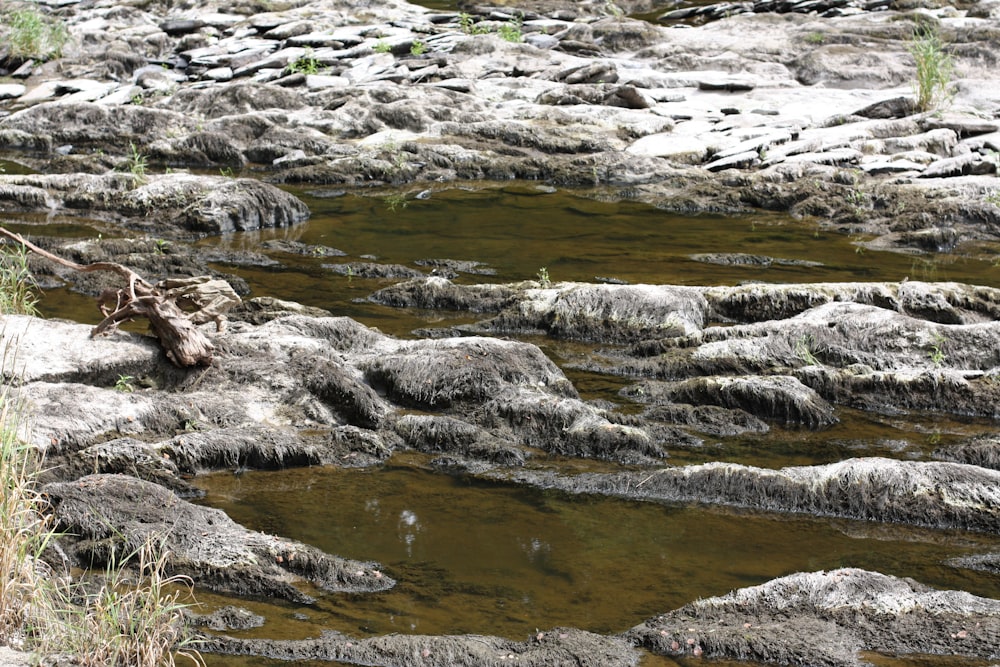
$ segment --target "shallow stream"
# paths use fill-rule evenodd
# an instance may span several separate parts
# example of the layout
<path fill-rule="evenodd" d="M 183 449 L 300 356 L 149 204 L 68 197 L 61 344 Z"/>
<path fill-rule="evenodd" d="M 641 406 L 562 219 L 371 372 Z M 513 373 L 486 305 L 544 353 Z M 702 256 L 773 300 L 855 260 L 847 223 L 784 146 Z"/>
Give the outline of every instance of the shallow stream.
<path fill-rule="evenodd" d="M 276 472 L 218 473 L 195 480 L 207 493 L 204 503 L 221 508 L 249 528 L 298 539 L 340 556 L 377 561 L 400 583 L 393 591 L 372 595 L 320 595 L 316 606 L 306 607 L 198 595 L 206 607 L 237 604 L 267 616 L 265 627 L 242 635 L 301 639 L 328 629 L 359 636 L 393 633 L 502 635 L 521 641 L 536 631 L 566 625 L 613 634 L 689 602 L 798 571 L 850 566 L 910 577 L 931 585 L 1000 598 L 1000 583 L 993 576 L 944 566 L 948 558 L 1000 547 L 998 538 L 804 516 L 784 516 L 567 495 L 434 472 L 420 455 L 400 455 L 377 469 L 308 468 Z M 776 282 L 947 280 L 997 286 L 1000 272 L 991 262 L 944 255 L 925 257 L 862 250 L 861 239 L 821 229 L 815 222 L 774 215 L 680 217 L 634 201 L 602 201 L 527 183 L 496 189 L 453 189 L 407 197 L 298 191 L 314 212 L 310 221 L 293 229 L 241 234 L 201 242 L 220 251 L 236 249 L 264 252 L 281 263 L 270 267 L 217 267 L 245 278 L 255 294 L 290 299 L 350 316 L 393 335 L 408 336 L 413 329 L 473 321 L 468 314 L 390 309 L 363 300 L 386 281 L 339 274 L 330 264 L 365 261 L 402 264 L 427 271 L 414 261 L 445 258 L 478 262 L 495 275 L 461 274 L 459 282 L 509 282 L 547 275 L 552 281 L 601 279 L 694 285 Z M 935 446 L 994 429 L 996 424 L 925 415 L 882 417 L 841 410 L 842 424 L 822 432 L 773 430 L 767 435 L 706 442 L 702 448 L 672 453 L 671 464 L 721 460 L 773 467 L 821 463 L 864 454 L 924 459 Z M 531 338 L 564 367 L 584 397 L 624 402 L 616 393 L 626 380 L 573 371 L 573 361 L 588 353 L 589 346 Z M 44 315 L 95 320 L 91 301 L 57 290 L 43 300 Z M 347 256 L 315 253 L 307 256 L 261 250 L 273 238 L 337 248 Z M 736 253 L 772 258 L 760 264 L 722 265 L 697 255 Z M 208 656 L 208 665 L 263 665 L 271 662 Z M 544 460 L 534 464 L 597 468 L 602 464 Z M 649 657 L 648 665 L 675 664 Z"/>

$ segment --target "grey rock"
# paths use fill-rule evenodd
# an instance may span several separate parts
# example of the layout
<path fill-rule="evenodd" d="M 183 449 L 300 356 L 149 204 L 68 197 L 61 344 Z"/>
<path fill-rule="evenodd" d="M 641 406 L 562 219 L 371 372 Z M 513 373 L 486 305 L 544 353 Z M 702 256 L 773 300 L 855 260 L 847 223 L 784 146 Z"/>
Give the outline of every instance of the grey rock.
<path fill-rule="evenodd" d="M 984 160 L 982 155 L 975 153 L 969 153 L 954 157 L 941 159 L 930 164 L 920 173 L 920 178 L 946 178 L 972 174 L 987 175 L 997 173 L 997 164 L 991 161 Z"/>
<path fill-rule="evenodd" d="M 719 171 L 736 168 L 745 169 L 759 165 L 761 162 L 759 151 L 755 150 L 750 150 L 728 156 L 720 159 L 714 160 L 704 165 L 707 170 L 712 171 Z"/>
<path fill-rule="evenodd" d="M 920 121 L 921 125 L 929 130 L 941 128 L 952 130 L 960 136 L 965 137 L 996 132 L 1000 129 L 1000 124 L 994 121 L 970 116 L 951 113 L 946 113 L 941 115 L 929 115 Z"/>

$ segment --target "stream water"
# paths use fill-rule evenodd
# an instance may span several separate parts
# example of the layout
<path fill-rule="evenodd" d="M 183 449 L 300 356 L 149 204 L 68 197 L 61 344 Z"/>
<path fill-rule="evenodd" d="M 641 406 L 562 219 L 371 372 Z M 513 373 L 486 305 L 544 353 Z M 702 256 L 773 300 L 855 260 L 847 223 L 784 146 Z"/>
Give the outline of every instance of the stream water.
<path fill-rule="evenodd" d="M 276 472 L 218 473 L 197 479 L 209 503 L 250 528 L 297 539 L 342 556 L 379 562 L 399 583 L 395 590 L 375 595 L 319 595 L 317 605 L 305 607 L 262 601 L 231 600 L 201 592 L 198 597 L 206 609 L 233 603 L 266 615 L 266 626 L 240 635 L 291 638 L 314 636 L 326 628 L 360 636 L 390 633 L 482 633 L 522 640 L 540 629 L 569 626 L 611 634 L 694 600 L 798 571 L 853 566 L 914 578 L 931 585 L 1000 598 L 1000 583 L 993 576 L 944 566 L 945 559 L 1000 547 L 997 537 L 836 520 L 573 496 L 433 472 L 422 457 L 407 453 L 375 469 L 306 468 Z M 821 230 L 816 223 L 775 215 L 682 217 L 631 201 L 603 201 L 524 183 L 489 189 L 452 188 L 405 201 L 374 195 L 297 190 L 314 214 L 300 227 L 208 239 L 201 243 L 221 251 L 237 249 L 260 251 L 266 240 L 280 239 L 339 248 L 346 257 L 266 252 L 281 264 L 267 268 L 219 266 L 246 279 L 255 295 L 271 295 L 329 309 L 402 337 L 415 328 L 471 321 L 467 314 L 384 308 L 362 300 L 385 282 L 341 275 L 328 265 L 371 257 L 416 268 L 415 260 L 446 258 L 479 262 L 496 275 L 462 274 L 459 281 L 506 282 L 535 277 L 543 268 L 552 280 L 594 281 L 596 276 L 636 282 L 706 285 L 753 281 L 792 282 L 922 279 L 997 285 L 1000 270 L 987 260 L 861 251 L 857 238 Z M 707 442 L 701 449 L 672 453 L 671 463 L 722 460 L 768 466 L 821 463 L 861 454 L 923 458 L 938 444 L 995 429 L 995 424 L 926 415 L 888 418 L 842 411 L 842 424 L 823 432 L 775 430 L 764 436 Z M 572 371 L 572 361 L 589 352 L 585 345 L 531 339 L 562 365 L 585 397 L 623 402 L 617 393 L 624 380 Z M 56 289 L 41 302 L 45 315 L 94 320 L 92 301 Z M 791 261 L 766 265 L 720 265 L 692 258 L 705 253 L 745 253 Z M 271 664 L 267 661 L 208 656 L 208 665 L 239 666 Z M 675 664 L 650 657 L 645 665 Z M 33 223 L 32 233 L 53 233 Z"/>

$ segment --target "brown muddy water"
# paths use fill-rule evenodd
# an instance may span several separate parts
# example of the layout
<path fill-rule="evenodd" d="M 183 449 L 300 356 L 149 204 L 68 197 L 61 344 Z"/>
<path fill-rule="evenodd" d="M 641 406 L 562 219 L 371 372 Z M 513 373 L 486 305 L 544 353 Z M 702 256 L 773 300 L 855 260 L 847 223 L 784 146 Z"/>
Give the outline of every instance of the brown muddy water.
<path fill-rule="evenodd" d="M 371 595 L 318 594 L 315 606 L 227 599 L 202 592 L 197 595 L 205 610 L 234 603 L 265 615 L 265 627 L 238 636 L 305 639 L 331 629 L 362 637 L 388 633 L 501 635 L 519 640 L 554 626 L 571 626 L 602 633 L 616 633 L 688 602 L 795 572 L 851 566 L 911 577 L 929 585 L 1000 598 L 1000 582 L 988 575 L 945 566 L 945 559 L 1000 548 L 998 537 L 826 519 L 568 495 L 434 472 L 422 456 L 402 455 L 375 469 L 306 468 L 276 472 L 218 473 L 196 480 L 207 493 L 203 503 L 222 509 L 249 528 L 297 539 L 344 557 L 377 561 L 400 583 L 393 591 Z M 467 314 L 384 308 L 363 300 L 387 281 L 340 275 L 328 265 L 365 260 L 416 266 L 415 260 L 446 258 L 479 262 L 494 275 L 461 274 L 460 282 L 506 282 L 534 278 L 544 270 L 553 281 L 601 279 L 694 285 L 735 284 L 744 281 L 795 282 L 920 279 L 949 280 L 997 286 L 1000 270 L 991 262 L 996 249 L 977 249 L 983 260 L 950 255 L 918 256 L 861 250 L 862 239 L 824 230 L 816 222 L 769 214 L 682 217 L 631 201 L 603 201 L 529 184 L 513 184 L 505 188 L 441 190 L 421 199 L 408 192 L 405 204 L 387 194 L 296 191 L 311 207 L 314 217 L 299 227 L 204 240 L 207 247 L 265 252 L 282 265 L 268 268 L 217 266 L 246 279 L 255 294 L 290 299 L 350 316 L 393 335 L 408 336 L 413 329 L 473 321 Z M 765 436 L 707 441 L 702 448 L 672 452 L 671 464 L 723 460 L 771 467 L 821 463 L 864 454 L 924 459 L 935 446 L 994 429 L 996 424 L 924 415 L 881 417 L 841 410 L 842 424 L 822 432 L 774 430 Z M 584 396 L 623 403 L 617 392 L 625 380 L 572 370 L 573 363 L 591 350 L 587 345 L 532 339 L 565 369 Z M 43 314 L 94 322 L 97 313 L 90 301 L 57 289 L 42 300 Z M 338 248 L 347 256 L 304 256 L 261 250 L 272 238 Z M 790 261 L 762 266 L 722 266 L 692 258 L 705 253 L 745 253 Z M 63 225 L 60 234 L 88 233 L 81 220 L 21 220 L 25 232 L 54 233 L 44 222 Z M 237 667 L 280 664 L 267 660 L 206 656 L 210 666 Z M 601 464 L 542 459 L 532 464 L 598 470 Z M 915 659 L 903 662 L 882 657 L 883 667 L 924 664 Z M 689 664 L 648 656 L 645 665 Z"/>

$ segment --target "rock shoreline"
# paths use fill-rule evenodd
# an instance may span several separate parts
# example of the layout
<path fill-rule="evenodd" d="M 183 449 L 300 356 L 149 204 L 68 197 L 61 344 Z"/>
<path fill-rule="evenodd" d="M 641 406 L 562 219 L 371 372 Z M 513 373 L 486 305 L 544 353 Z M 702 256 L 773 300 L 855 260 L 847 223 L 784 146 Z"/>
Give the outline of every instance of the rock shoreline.
<path fill-rule="evenodd" d="M 820 224 L 872 235 L 879 247 L 931 250 L 996 239 L 1000 98 L 993 44 L 1000 35 L 990 6 L 975 11 L 947 6 L 847 11 L 836 17 L 768 12 L 740 14 L 693 29 L 652 25 L 603 9 L 575 4 L 470 9 L 470 14 L 436 13 L 397 1 L 359 12 L 349 3 L 290 3 L 283 11 L 224 13 L 213 5 L 174 3 L 122 10 L 77 1 L 52 11 L 74 37 L 61 59 L 19 67 L 0 102 L 0 149 L 45 173 L 96 173 L 129 168 L 129 158 L 139 152 L 151 170 L 202 169 L 254 172 L 270 182 L 435 188 L 453 181 L 527 179 L 592 188 L 682 211 L 737 211 L 757 207 L 819 217 Z M 921 26 L 937 30 L 956 64 L 950 99 L 945 109 L 917 112 L 912 98 L 913 64 L 907 40 Z M 0 206 L 42 210 L 60 207 L 54 185 L 26 192 L 7 176 L 0 178 Z M 295 217 L 260 221 L 261 226 L 294 222 Z M 209 233 L 232 230 L 231 222 L 202 230 Z"/>
<path fill-rule="evenodd" d="M 306 205 L 275 185 L 296 183 L 395 188 L 406 198 L 464 181 L 527 179 L 591 188 L 592 196 L 635 199 L 682 211 L 779 210 L 816 218 L 820 226 L 871 236 L 868 246 L 913 252 L 980 251 L 1000 237 L 1000 78 L 996 73 L 1000 10 L 992 1 L 971 7 L 809 3 L 810 14 L 783 13 L 778 3 L 706 8 L 706 15 L 734 14 L 697 28 L 659 26 L 620 15 L 615 6 L 558 2 L 435 13 L 397 0 L 363 8 L 347 1 L 273 3 L 266 13 L 252 3 L 107 3 L 84 0 L 43 5 L 73 36 L 63 57 L 42 63 L 5 61 L 12 83 L 0 82 L 0 152 L 40 174 L 0 174 L 0 212 L 76 214 L 156 238 L 40 242 L 82 262 L 129 259 L 151 274 L 214 274 L 247 296 L 247 285 L 210 268 L 214 256 L 186 243 L 201 236 L 295 225 L 308 218 Z M 205 471 L 309 465 L 372 466 L 410 449 L 431 455 L 437 468 L 535 486 L 663 503 L 697 503 L 994 533 L 1000 516 L 995 438 L 984 436 L 938 450 L 919 462 L 864 456 L 831 464 L 770 469 L 724 463 L 669 466 L 670 452 L 699 448 L 706 438 L 779 429 L 832 429 L 843 407 L 899 416 L 918 410 L 996 420 L 1000 290 L 952 283 L 861 283 L 719 287 L 549 283 L 463 285 L 407 268 L 342 264 L 343 272 L 407 279 L 369 296 L 373 304 L 477 313 L 482 321 L 403 340 L 328 313 L 261 296 L 235 309 L 226 333 L 205 329 L 219 352 L 216 365 L 195 371 L 174 368 L 151 339 L 127 332 L 90 340 L 87 325 L 6 315 L 0 341 L 20 350 L 2 369 L 32 406 L 31 442 L 47 455 L 46 487 L 71 565 L 93 565 L 155 533 L 168 539 L 171 570 L 212 591 L 309 603 L 317 590 L 370 594 L 397 583 L 380 564 L 343 559 L 287 538 L 256 533 L 187 500 L 199 494 L 187 479 Z M 380 665 L 639 664 L 641 653 L 855 667 L 864 652 L 950 654 L 992 659 L 1000 654 L 999 603 L 872 572 L 845 569 L 794 575 L 673 610 L 610 637 L 567 627 L 542 630 L 526 641 L 480 636 L 398 636 L 280 641 L 209 635 L 206 648 L 222 653 Z M 908 38 L 917 25 L 934 25 L 956 62 L 953 100 L 944 111 L 918 112 L 911 102 Z M 533 344 L 500 337 L 537 334 L 605 346 L 569 367 L 628 378 L 621 394 L 637 411 L 583 399 L 563 371 Z M 105 284 L 35 267 L 44 279 L 96 295 Z M 547 462 L 580 458 L 613 471 L 576 474 L 552 470 Z M 946 566 L 996 571 L 996 552 L 951 560 Z M 286 250 L 336 256 L 339 250 L 316 246 Z M 139 378 L 131 393 L 114 389 L 121 377 Z M 245 253 L 237 261 L 266 266 L 268 257 Z M 750 255 L 701 261 L 762 262 Z M 655 11 L 639 2 L 626 11 Z"/>

